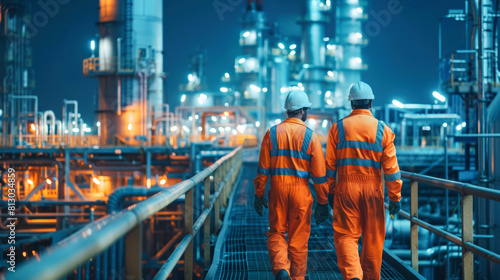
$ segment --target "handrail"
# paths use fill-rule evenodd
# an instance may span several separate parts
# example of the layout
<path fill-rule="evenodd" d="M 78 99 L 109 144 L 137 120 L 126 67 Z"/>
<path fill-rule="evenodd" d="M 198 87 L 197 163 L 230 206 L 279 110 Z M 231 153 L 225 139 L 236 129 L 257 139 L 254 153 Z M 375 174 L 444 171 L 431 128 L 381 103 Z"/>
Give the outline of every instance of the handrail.
<path fill-rule="evenodd" d="M 500 191 L 486 188 L 466 183 L 457 182 L 439 178 L 402 171 L 401 174 L 403 178 L 410 179 L 411 183 L 411 200 L 410 213 L 401 210 L 399 214 L 411 222 L 410 240 L 411 258 L 412 267 L 418 272 L 418 226 L 422 227 L 462 247 L 462 279 L 473 279 L 474 275 L 474 259 L 472 254 L 478 255 L 489 260 L 500 264 L 500 255 L 474 244 L 473 239 L 473 196 L 479 197 L 500 202 Z M 432 225 L 418 218 L 418 183 L 422 183 L 449 190 L 460 192 L 462 195 L 460 199 L 462 212 L 462 237 L 456 236 L 442 229 Z"/>
<path fill-rule="evenodd" d="M 231 152 L 191 178 L 174 185 L 139 203 L 133 205 L 115 214 L 109 215 L 86 226 L 40 255 L 39 261 L 31 260 L 23 264 L 15 274 L 10 274 L 17 279 L 58 279 L 65 276 L 72 271 L 111 246 L 121 238 L 125 237 L 134 229 L 140 228 L 141 222 L 167 206 L 182 195 L 186 194 L 186 229 L 188 233 L 178 247 L 164 265 L 171 263 L 167 268 L 168 274 L 172 270 L 182 254 L 191 246 L 191 254 L 185 253 L 185 271 L 186 279 L 192 279 L 192 239 L 204 222 L 205 224 L 205 232 L 210 229 L 210 219 L 206 220 L 211 210 L 215 207 L 215 225 L 217 229 L 220 203 L 224 204 L 230 192 L 229 188 L 236 178 L 237 171 L 241 165 L 240 155 L 242 150 L 241 145 Z M 193 187 L 205 180 L 205 209 L 193 226 Z M 215 172 L 215 186 L 216 192 L 212 200 L 210 198 L 210 176 Z M 221 172 L 228 173 L 222 181 Z M 134 244 L 141 243 L 138 239 L 133 239 Z M 135 252 L 139 259 L 140 266 L 140 252 Z M 222 199 L 218 198 L 222 193 Z M 191 275 L 188 275 L 190 269 Z M 238 162 L 234 162 L 236 158 Z"/>

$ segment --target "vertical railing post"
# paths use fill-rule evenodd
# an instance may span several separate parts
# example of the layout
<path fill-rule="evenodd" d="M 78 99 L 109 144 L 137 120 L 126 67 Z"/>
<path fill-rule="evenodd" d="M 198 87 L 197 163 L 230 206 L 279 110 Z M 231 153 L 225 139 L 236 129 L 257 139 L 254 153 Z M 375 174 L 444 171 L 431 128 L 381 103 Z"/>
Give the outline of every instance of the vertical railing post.
<path fill-rule="evenodd" d="M 216 232 L 219 227 L 220 207 L 221 195 L 219 195 L 219 196 L 215 202 L 214 203 L 214 222 L 215 230 Z M 220 165 L 216 170 L 214 174 L 214 188 L 216 193 L 217 193 L 219 189 L 220 175 L 220 167 L 221 169 Z"/>
<path fill-rule="evenodd" d="M 142 279 L 142 223 L 133 228 L 125 237 L 125 276 L 137 279 Z M 107 279 L 107 274 L 105 271 L 103 279 Z M 107 260 L 107 254 L 104 255 L 105 260 Z M 111 271 L 111 275 L 113 275 L 114 271 Z M 105 269 L 107 269 L 107 265 L 105 265 Z"/>
<path fill-rule="evenodd" d="M 193 212 L 194 208 L 193 207 L 193 199 L 194 185 L 185 195 L 185 224 L 186 234 L 193 235 Z M 192 280 L 193 272 L 193 244 L 191 241 L 184 254 L 184 279 L 188 280 Z"/>
<path fill-rule="evenodd" d="M 411 264 L 413 269 L 418 272 L 419 271 L 418 264 L 418 225 L 411 220 L 411 246 L 410 244 L 411 251 Z M 418 182 L 413 180 L 411 182 L 411 208 L 410 210 L 411 218 L 418 218 Z"/>
<path fill-rule="evenodd" d="M 210 233 L 211 221 L 211 215 L 209 214 L 205 221 L 204 226 L 204 267 L 206 270 L 209 269 L 211 261 L 211 254 L 210 239 L 211 231 Z M 205 177 L 204 186 L 204 208 L 206 209 L 210 208 L 210 177 L 209 175 L 206 179 Z"/>
<path fill-rule="evenodd" d="M 463 271 L 462 275 L 464 280 L 474 279 L 474 258 L 473 253 L 465 248 L 464 246 L 466 242 L 473 242 L 473 196 L 462 192 L 462 198 L 461 202 L 462 206 L 462 261 L 463 265 L 462 269 Z"/>

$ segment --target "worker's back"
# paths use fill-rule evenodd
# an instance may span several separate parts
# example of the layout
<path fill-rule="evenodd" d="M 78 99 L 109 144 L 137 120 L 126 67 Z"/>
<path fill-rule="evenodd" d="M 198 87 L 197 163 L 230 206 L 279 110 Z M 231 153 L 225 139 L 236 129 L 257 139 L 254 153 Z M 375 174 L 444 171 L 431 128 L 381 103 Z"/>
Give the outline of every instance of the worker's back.
<path fill-rule="evenodd" d="M 311 156 L 308 152 L 312 138 L 317 136 L 301 122 L 294 119 L 287 119 L 282 123 L 275 126 L 270 129 L 270 138 L 272 147 L 270 151 L 271 157 L 271 176 L 271 185 L 274 182 L 287 182 L 294 181 L 306 184 L 310 175 L 310 160 Z"/>
<path fill-rule="evenodd" d="M 381 170 L 380 172 L 383 148 L 383 138 L 385 125 L 372 116 L 368 110 L 354 110 L 352 114 L 336 123 L 332 128 L 333 137 L 336 144 L 335 157 L 337 161 L 337 171 L 340 182 L 342 177 L 349 175 L 360 175 L 381 177 Z"/>

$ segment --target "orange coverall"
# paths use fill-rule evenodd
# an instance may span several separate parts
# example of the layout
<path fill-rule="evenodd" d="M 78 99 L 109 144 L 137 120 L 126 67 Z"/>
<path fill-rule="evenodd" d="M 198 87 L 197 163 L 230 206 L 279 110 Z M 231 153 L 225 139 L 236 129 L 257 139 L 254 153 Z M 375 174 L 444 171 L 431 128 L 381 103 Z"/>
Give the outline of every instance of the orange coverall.
<path fill-rule="evenodd" d="M 308 183 L 310 176 L 312 176 L 319 204 L 326 204 L 328 191 L 324 153 L 317 135 L 300 120 L 296 118 L 289 118 L 281 123 L 269 129 L 262 140 L 257 178 L 254 179 L 255 192 L 256 196 L 263 197 L 265 193 L 266 182 L 271 174 L 271 187 L 269 191 L 269 223 L 270 228 L 267 233 L 268 238 L 267 243 L 273 273 L 276 277 L 277 272 L 283 269 L 287 271 L 292 279 L 304 279 L 307 267 L 308 240 L 310 233 L 313 198 L 309 189 Z M 285 235 L 288 231 L 288 243 Z"/>
<path fill-rule="evenodd" d="M 374 118 L 369 110 L 355 109 L 350 115 L 334 124 L 330 129 L 327 145 L 327 177 L 330 194 L 334 193 L 333 221 L 334 235 L 334 242 L 338 258 L 338 264 L 344 278 L 375 279 L 379 280 L 382 261 L 383 247 L 385 236 L 385 222 L 384 193 L 381 175 L 382 166 L 390 200 L 400 201 L 402 182 L 394 144 L 394 134 L 388 126 Z M 358 253 L 358 241 L 362 233 L 362 241 L 361 262 Z M 339 182 L 335 182 L 337 174 Z"/>

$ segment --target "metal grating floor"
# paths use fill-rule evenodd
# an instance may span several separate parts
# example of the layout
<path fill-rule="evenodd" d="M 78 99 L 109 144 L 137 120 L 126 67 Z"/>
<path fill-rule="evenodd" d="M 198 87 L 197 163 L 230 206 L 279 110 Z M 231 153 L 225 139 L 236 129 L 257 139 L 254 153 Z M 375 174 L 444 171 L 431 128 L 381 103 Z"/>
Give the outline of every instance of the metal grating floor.
<path fill-rule="evenodd" d="M 243 166 L 241 179 L 234 191 L 232 209 L 228 215 L 230 215 L 226 236 L 222 243 L 219 265 L 215 274 L 215 279 L 231 279 L 238 280 L 243 279 L 274 280 L 266 244 L 266 233 L 268 229 L 268 219 L 266 215 L 259 217 L 253 209 L 253 199 L 254 195 L 253 180 L 256 173 L 256 165 L 247 163 Z M 343 279 L 336 262 L 337 258 L 333 243 L 333 228 L 325 223 L 319 226 L 313 221 L 309 243 L 308 260 L 308 271 L 309 279 Z M 382 267 L 381 279 L 405 279 L 400 273 L 392 268 L 384 261 Z"/>

